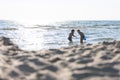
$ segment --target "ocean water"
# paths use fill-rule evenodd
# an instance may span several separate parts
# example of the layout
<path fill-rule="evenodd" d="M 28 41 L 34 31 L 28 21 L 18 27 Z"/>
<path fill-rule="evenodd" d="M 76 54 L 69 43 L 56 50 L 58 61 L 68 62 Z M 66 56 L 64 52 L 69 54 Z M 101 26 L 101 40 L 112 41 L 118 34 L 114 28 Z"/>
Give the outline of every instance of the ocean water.
<path fill-rule="evenodd" d="M 8 37 L 16 44 L 22 49 L 27 50 L 36 50 L 47 49 L 58 48 L 70 46 L 76 45 L 80 45 L 79 39 L 79 35 L 77 34 L 76 30 L 79 29 L 83 32 L 84 32 L 85 36 L 86 36 L 86 40 L 84 41 L 85 45 L 87 43 L 96 43 L 105 41 L 109 41 L 120 40 L 120 21 L 72 21 L 58 22 L 53 24 L 47 25 L 38 25 L 40 24 L 26 26 L 23 24 L 19 24 L 15 22 L 12 21 L 0 20 L 0 36 L 3 36 Z M 67 39 L 71 29 L 75 29 L 75 36 L 77 36 L 78 37 L 73 37 L 73 43 L 69 43 L 68 39 Z"/>

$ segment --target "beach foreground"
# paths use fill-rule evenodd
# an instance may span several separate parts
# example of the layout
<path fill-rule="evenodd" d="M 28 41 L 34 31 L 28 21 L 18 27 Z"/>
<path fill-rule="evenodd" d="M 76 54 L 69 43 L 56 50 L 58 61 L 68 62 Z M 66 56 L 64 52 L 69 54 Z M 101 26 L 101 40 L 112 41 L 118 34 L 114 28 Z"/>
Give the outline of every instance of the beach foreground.
<path fill-rule="evenodd" d="M 8 38 L 2 37 L 0 37 L 0 80 L 120 80 L 120 41 L 108 42 L 99 43 L 95 44 L 88 44 L 81 46 L 68 47 L 64 48 L 56 49 L 52 49 L 36 51 L 26 51 L 22 50 L 16 45 Z"/>

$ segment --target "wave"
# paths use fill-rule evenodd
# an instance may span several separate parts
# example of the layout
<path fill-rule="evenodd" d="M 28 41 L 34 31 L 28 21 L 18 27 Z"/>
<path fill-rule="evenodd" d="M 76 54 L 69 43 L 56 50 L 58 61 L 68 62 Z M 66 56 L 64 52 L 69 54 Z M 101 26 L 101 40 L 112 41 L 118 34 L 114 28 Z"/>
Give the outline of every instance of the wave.
<path fill-rule="evenodd" d="M 0 30 L 19 30 L 16 28 L 0 28 Z"/>
<path fill-rule="evenodd" d="M 111 26 L 113 28 L 120 28 L 120 21 L 68 21 L 64 22 L 56 23 L 55 25 L 61 28 L 102 28 L 107 27 L 105 28 L 109 27 L 108 28 Z"/>
<path fill-rule="evenodd" d="M 20 24 L 14 21 L 6 20 L 0 20 L 0 29 L 6 29 L 4 30 L 8 29 L 12 29 L 13 30 L 23 26 L 23 25 Z"/>
<path fill-rule="evenodd" d="M 93 41 L 112 41 L 116 39 L 113 38 L 95 38 L 97 39 L 93 39 Z"/>
<path fill-rule="evenodd" d="M 78 28 L 83 29 L 91 29 L 89 28 L 93 29 L 96 28 L 94 29 L 99 28 L 114 29 L 120 29 L 120 21 L 66 21 L 64 22 L 58 22 L 53 24 L 47 25 L 41 25 L 39 24 L 27 26 L 23 26 L 23 28 L 28 29 L 43 29 L 47 30 L 58 29 L 80 29 Z M 13 24 L 12 21 L 11 23 Z"/>

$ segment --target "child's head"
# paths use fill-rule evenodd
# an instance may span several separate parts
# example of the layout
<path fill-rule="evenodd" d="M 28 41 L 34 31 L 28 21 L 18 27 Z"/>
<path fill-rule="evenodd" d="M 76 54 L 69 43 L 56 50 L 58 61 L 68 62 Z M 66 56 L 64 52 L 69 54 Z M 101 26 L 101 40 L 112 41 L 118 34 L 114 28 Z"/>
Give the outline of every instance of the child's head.
<path fill-rule="evenodd" d="M 71 32 L 74 32 L 74 29 L 72 29 Z"/>
<path fill-rule="evenodd" d="M 80 32 L 79 28 L 77 31 L 78 32 Z"/>

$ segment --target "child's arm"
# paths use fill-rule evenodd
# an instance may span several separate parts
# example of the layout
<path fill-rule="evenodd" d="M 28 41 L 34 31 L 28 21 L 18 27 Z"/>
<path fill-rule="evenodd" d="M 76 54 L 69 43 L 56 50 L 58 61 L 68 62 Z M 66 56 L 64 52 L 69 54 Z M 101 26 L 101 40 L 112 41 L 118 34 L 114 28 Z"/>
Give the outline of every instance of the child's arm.
<path fill-rule="evenodd" d="M 74 34 L 73 37 L 76 37 Z"/>

